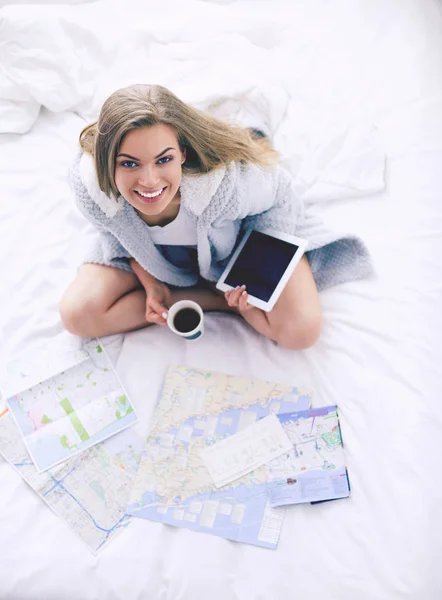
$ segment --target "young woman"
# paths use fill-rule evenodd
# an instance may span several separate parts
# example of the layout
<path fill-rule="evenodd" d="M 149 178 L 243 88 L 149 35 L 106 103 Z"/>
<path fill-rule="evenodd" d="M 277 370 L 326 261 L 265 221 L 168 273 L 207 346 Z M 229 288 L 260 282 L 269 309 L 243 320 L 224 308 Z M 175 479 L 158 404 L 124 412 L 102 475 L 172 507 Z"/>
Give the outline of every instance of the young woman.
<path fill-rule="evenodd" d="M 237 312 L 256 330 L 284 347 L 296 349 L 307 348 L 317 340 L 322 325 L 318 289 L 369 275 L 372 267 L 365 246 L 356 237 L 341 237 L 325 230 L 319 220 L 308 215 L 292 189 L 290 176 L 278 163 L 278 155 L 265 138 L 238 126 L 222 122 L 185 104 L 164 87 L 153 85 L 135 85 L 117 91 L 105 101 L 97 122 L 85 128 L 80 136 L 81 152 L 72 169 L 72 180 L 78 207 L 101 234 L 60 303 L 61 318 L 67 330 L 81 336 L 100 336 L 142 328 L 153 323 L 165 325 L 169 305 L 181 299 L 194 299 L 205 310 L 223 310 Z M 309 240 L 309 250 L 299 263 L 273 310 L 267 313 L 248 304 L 244 285 L 221 296 L 214 288 L 245 227 L 272 228 Z"/>

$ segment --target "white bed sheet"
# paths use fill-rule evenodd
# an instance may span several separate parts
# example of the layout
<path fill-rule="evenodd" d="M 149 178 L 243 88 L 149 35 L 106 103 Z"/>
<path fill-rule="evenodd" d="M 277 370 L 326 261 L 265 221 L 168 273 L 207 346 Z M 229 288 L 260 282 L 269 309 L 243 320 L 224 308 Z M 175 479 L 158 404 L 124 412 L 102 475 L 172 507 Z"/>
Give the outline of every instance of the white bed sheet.
<path fill-rule="evenodd" d="M 343 600 L 436 600 L 442 596 L 441 558 L 442 490 L 439 475 L 442 433 L 441 393 L 442 285 L 442 30 L 441 7 L 436 0 L 334 2 L 291 3 L 292 36 L 267 41 L 280 58 L 272 67 L 288 80 L 292 71 L 297 79 L 287 84 L 288 104 L 280 125 L 271 127 L 295 174 L 317 140 L 312 115 L 320 115 L 330 131 L 362 119 L 375 125 L 387 153 L 386 184 L 384 192 L 360 198 L 351 197 L 313 206 L 330 226 L 362 235 L 372 253 L 376 270 L 375 279 L 338 286 L 321 294 L 324 319 L 323 335 L 315 347 L 302 353 L 284 350 L 252 332 L 241 320 L 224 314 L 208 314 L 206 332 L 200 343 L 186 344 L 165 329 L 154 327 L 122 336 L 117 370 L 139 413 L 141 431 L 146 434 L 167 364 L 174 363 L 312 387 L 315 406 L 338 403 L 352 489 L 352 499 L 320 505 L 291 507 L 286 516 L 278 549 L 270 551 L 141 520 L 135 521 L 96 558 L 0 458 L 0 598 L 7 600 L 204 600 L 290 600 L 296 598 Z M 0 291 L 0 360 L 22 350 L 30 341 L 48 341 L 62 329 L 57 312 L 57 300 L 75 272 L 84 244 L 94 232 L 74 207 L 66 176 L 84 118 L 62 107 L 58 113 L 43 109 L 29 133 L 0 135 L 0 247 L 3 258 Z M 270 22 L 277 22 L 272 2 L 267 5 Z M 300 113 L 312 130 L 298 122 Z M 315 163 L 322 174 L 324 163 Z"/>

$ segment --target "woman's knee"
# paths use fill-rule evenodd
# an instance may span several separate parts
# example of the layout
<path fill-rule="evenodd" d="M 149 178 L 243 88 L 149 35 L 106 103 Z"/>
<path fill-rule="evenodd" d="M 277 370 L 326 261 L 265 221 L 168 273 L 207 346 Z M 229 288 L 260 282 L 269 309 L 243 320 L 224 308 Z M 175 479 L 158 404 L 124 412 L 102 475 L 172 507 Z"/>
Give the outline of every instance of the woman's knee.
<path fill-rule="evenodd" d="M 93 337 L 98 335 L 100 316 L 100 309 L 93 300 L 80 300 L 67 294 L 65 294 L 59 303 L 59 312 L 63 325 L 68 332 L 83 337 Z"/>
<path fill-rule="evenodd" d="M 76 278 L 68 287 L 59 303 L 59 313 L 64 327 L 71 333 L 84 337 L 94 337 L 102 335 L 103 317 L 112 305 L 121 297 L 141 285 L 138 278 L 132 273 L 107 266 L 87 263 L 81 266 Z"/>
<path fill-rule="evenodd" d="M 321 329 L 321 315 L 318 313 L 312 313 L 299 316 L 296 318 L 288 319 L 287 322 L 280 325 L 274 333 L 274 339 L 278 344 L 287 349 L 300 350 L 306 349 L 311 347 L 319 340 Z"/>

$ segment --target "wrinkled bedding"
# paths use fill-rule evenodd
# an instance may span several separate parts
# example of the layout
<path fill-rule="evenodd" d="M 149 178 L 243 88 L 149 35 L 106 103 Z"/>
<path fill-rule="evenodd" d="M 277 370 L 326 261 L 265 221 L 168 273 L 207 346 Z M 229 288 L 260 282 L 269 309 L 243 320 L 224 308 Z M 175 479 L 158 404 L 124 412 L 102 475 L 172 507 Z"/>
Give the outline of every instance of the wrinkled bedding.
<path fill-rule="evenodd" d="M 437 0 L 331 0 L 256 2 L 172 2 L 149 6 L 137 1 L 126 4 L 102 0 L 88 4 L 7 6 L 0 10 L 0 247 L 2 260 L 0 294 L 0 361 L 15 356 L 31 343 L 48 342 L 62 330 L 56 303 L 75 274 L 86 245 L 96 233 L 75 208 L 67 176 L 82 127 L 97 115 L 102 100 L 116 88 L 139 80 L 164 84 L 185 100 L 220 116 L 266 129 L 293 174 L 298 192 L 329 227 L 361 235 L 372 254 L 376 272 L 372 279 L 337 286 L 321 294 L 324 323 L 320 342 L 305 352 L 288 351 L 257 335 L 239 318 L 219 313 L 207 314 L 205 335 L 198 343 L 186 344 L 164 328 L 153 327 L 123 335 L 116 369 L 139 414 L 138 432 L 146 436 L 167 364 L 180 364 L 311 387 L 314 406 L 338 403 L 352 489 L 351 499 L 314 506 L 298 506 L 288 510 L 276 552 L 138 519 L 95 558 L 0 457 L 0 598 L 7 600 L 136 600 L 290 600 L 296 598 L 343 600 L 437 600 L 442 592 L 440 529 L 442 517 L 442 488 L 438 476 L 442 444 L 442 378 L 440 342 L 442 331 L 442 7 Z"/>

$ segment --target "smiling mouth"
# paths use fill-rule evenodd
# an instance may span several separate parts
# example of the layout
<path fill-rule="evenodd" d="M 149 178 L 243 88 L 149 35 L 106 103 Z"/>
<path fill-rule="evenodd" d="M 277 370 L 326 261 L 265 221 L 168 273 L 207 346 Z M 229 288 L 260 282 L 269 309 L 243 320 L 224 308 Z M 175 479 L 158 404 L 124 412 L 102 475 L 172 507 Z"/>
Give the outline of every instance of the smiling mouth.
<path fill-rule="evenodd" d="M 153 203 L 157 202 L 161 199 L 163 194 L 167 187 L 168 186 L 166 186 L 155 192 L 149 193 L 142 193 L 138 190 L 134 190 L 135 193 L 140 200 L 144 203 L 150 204 Z"/>

